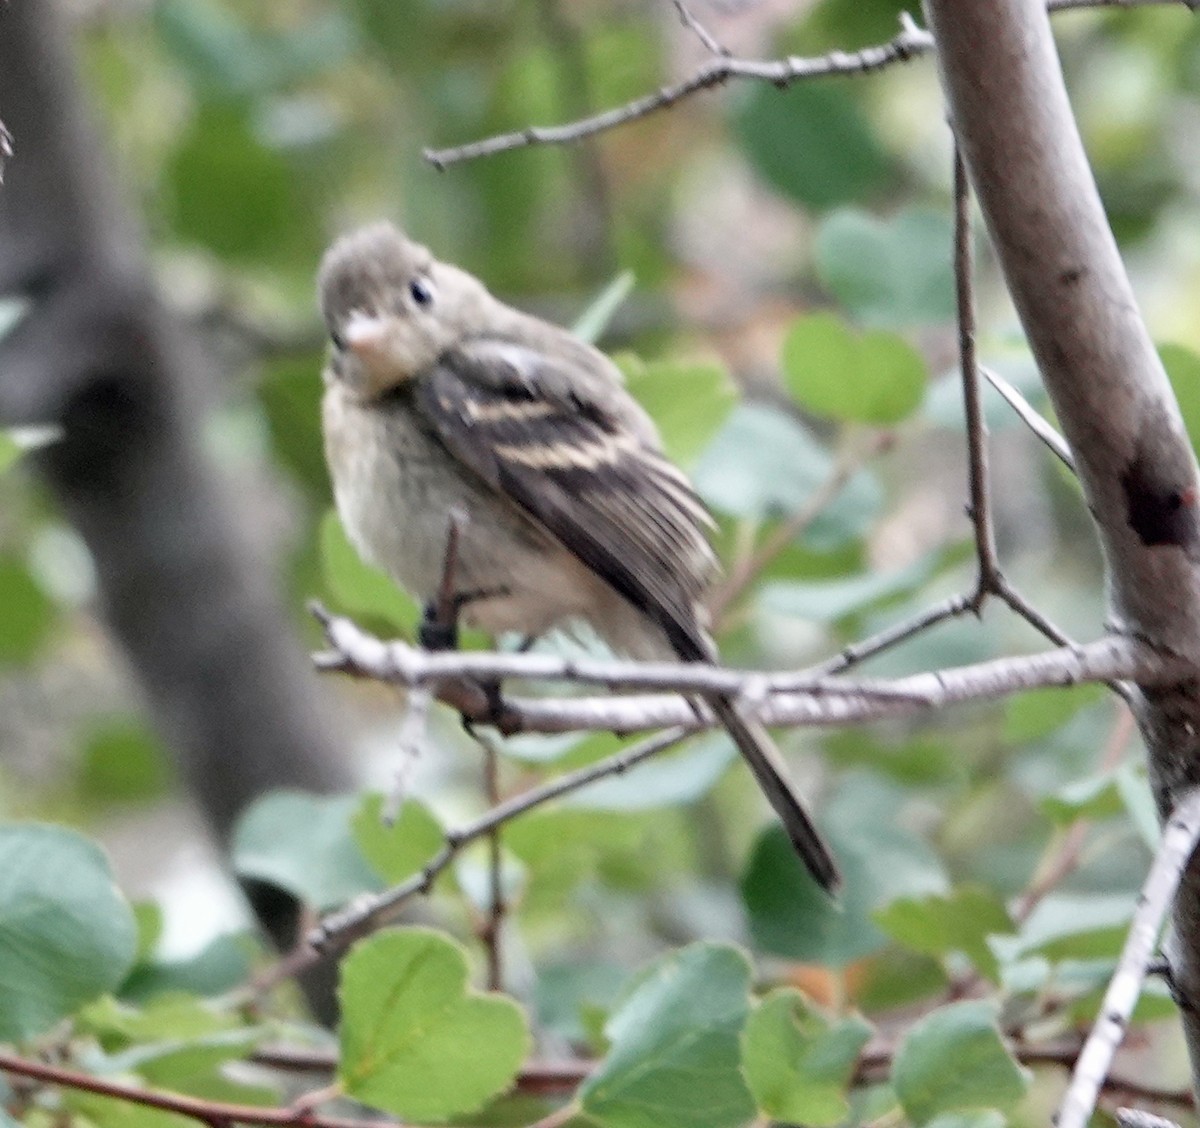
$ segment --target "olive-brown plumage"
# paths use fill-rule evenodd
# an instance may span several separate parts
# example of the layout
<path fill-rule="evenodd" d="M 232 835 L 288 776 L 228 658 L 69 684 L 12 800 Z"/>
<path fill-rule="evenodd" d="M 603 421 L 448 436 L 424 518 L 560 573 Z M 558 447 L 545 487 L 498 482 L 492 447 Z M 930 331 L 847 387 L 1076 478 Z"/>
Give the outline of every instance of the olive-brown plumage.
<path fill-rule="evenodd" d="M 559 327 L 515 310 L 494 298 L 475 277 L 437 260 L 391 225 L 379 223 L 345 236 L 327 251 L 318 279 L 321 307 L 333 342 L 322 409 L 326 448 L 339 513 L 355 547 L 417 597 L 428 602 L 438 591 L 451 512 L 463 513 L 454 578 L 465 621 L 493 634 L 512 630 L 532 637 L 574 621 L 584 621 L 615 650 L 640 658 L 712 660 L 716 655 L 703 620 L 701 599 L 717 568 L 706 533 L 712 521 L 684 474 L 663 455 L 653 423 L 624 387 L 620 374 L 604 355 Z M 838 881 L 831 857 L 783 775 L 771 738 L 726 697 L 706 699 L 743 754 L 814 878 L 827 889 Z"/>

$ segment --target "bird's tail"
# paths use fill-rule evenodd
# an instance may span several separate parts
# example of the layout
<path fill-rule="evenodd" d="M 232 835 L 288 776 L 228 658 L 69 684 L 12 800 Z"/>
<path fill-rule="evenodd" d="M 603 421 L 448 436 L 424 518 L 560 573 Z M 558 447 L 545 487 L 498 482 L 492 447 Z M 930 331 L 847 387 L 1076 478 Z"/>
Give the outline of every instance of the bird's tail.
<path fill-rule="evenodd" d="M 786 777 L 778 752 L 771 737 L 758 721 L 745 716 L 731 698 L 715 695 L 704 699 L 729 734 L 782 823 L 795 849 L 814 880 L 826 891 L 832 893 L 840 883 L 840 876 L 830 851 L 815 827 Z"/>

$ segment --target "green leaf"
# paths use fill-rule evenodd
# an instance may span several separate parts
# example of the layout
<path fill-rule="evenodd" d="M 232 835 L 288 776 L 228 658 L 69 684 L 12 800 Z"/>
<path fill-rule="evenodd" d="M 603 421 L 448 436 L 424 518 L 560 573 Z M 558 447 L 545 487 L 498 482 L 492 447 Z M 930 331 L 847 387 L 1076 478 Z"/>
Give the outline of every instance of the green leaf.
<path fill-rule="evenodd" d="M 360 803 L 356 796 L 320 796 L 294 791 L 275 791 L 258 800 L 243 814 L 235 829 L 231 850 L 233 866 L 239 876 L 263 881 L 285 890 L 318 909 L 334 908 L 363 892 L 381 888 L 381 882 L 359 851 L 351 832 L 351 818 Z"/>
<path fill-rule="evenodd" d="M 0 606 L 5 610 L 0 617 L 0 666 L 28 663 L 36 656 L 49 635 L 55 619 L 54 606 L 22 562 L 16 556 L 0 554 Z"/>
<path fill-rule="evenodd" d="M 823 284 L 862 321 L 875 326 L 897 327 L 947 321 L 953 318 L 956 309 L 952 257 L 953 228 L 946 214 L 918 209 L 907 209 L 883 221 L 857 209 L 842 209 L 827 217 L 819 229 L 815 249 L 817 274 Z"/>
<path fill-rule="evenodd" d="M 1082 709 L 1104 698 L 1108 691 L 1100 685 L 1081 685 L 1074 687 L 1027 692 L 1012 697 L 1006 705 L 1002 739 L 1005 744 L 1020 744 L 1044 738 L 1059 729 Z"/>
<path fill-rule="evenodd" d="M 904 8 L 904 0 L 824 0 L 807 10 L 799 31 L 808 54 L 835 49 L 846 50 L 860 46 L 879 43 L 890 38 L 895 34 L 900 13 Z"/>
<path fill-rule="evenodd" d="M 147 1001 L 141 1008 L 106 996 L 89 1005 L 77 1016 L 76 1029 L 95 1037 L 105 1052 L 111 1054 L 141 1043 L 170 1041 L 184 1042 L 238 1029 L 241 1024 L 235 1015 L 218 1009 L 193 996 L 178 992 L 171 992 Z"/>
<path fill-rule="evenodd" d="M 697 490 L 709 505 L 731 516 L 759 520 L 788 515 L 803 507 L 812 494 L 833 472 L 833 461 L 804 425 L 783 411 L 761 404 L 738 404 L 703 456 L 693 476 Z M 882 492 L 874 477 L 862 470 L 851 479 L 835 503 L 810 528 L 806 542 L 828 549 L 863 536 L 882 505 Z"/>
<path fill-rule="evenodd" d="M 1052 960 L 1115 958 L 1121 950 L 1134 905 L 1134 897 L 1130 894 L 1081 894 L 1053 893 L 1042 900 L 1021 929 L 1018 950 L 1021 955 L 1041 954 Z"/>
<path fill-rule="evenodd" d="M 987 978 L 995 982 L 999 972 L 997 961 L 987 943 L 988 936 L 998 933 L 1005 934 L 1014 932 L 1014 926 L 1001 898 L 990 891 L 976 886 L 960 886 L 947 895 L 930 895 L 920 898 L 909 897 L 897 899 L 875 914 L 875 919 L 881 928 L 900 943 L 917 952 L 939 956 L 955 952 L 963 952 Z"/>
<path fill-rule="evenodd" d="M 349 1097 L 411 1120 L 439 1119 L 472 1111 L 511 1085 L 531 1042 L 523 1013 L 510 998 L 475 992 L 468 988 L 466 955 L 462 947 L 430 929 L 386 930 L 354 946 L 341 965 L 340 1001 L 342 1009 L 340 1079 Z"/>
<path fill-rule="evenodd" d="M 398 632 L 410 631 L 422 615 L 417 603 L 380 570 L 364 562 L 346 537 L 343 527 L 335 511 L 330 510 L 322 520 L 319 534 L 322 571 L 329 593 L 343 611 L 351 616 L 379 620 Z"/>
<path fill-rule="evenodd" d="M 635 274 L 631 271 L 627 270 L 620 273 L 597 295 L 572 326 L 572 332 L 587 343 L 594 343 L 602 336 L 616 312 L 625 301 L 632 290 L 635 282 Z"/>
<path fill-rule="evenodd" d="M 331 485 L 325 460 L 320 425 L 320 404 L 322 396 L 320 373 L 322 363 L 321 356 L 314 354 L 276 360 L 267 365 L 257 389 L 258 398 L 266 417 L 273 454 L 315 500 L 326 505 L 331 494 Z"/>
<path fill-rule="evenodd" d="M 752 1118 L 755 1108 L 740 1071 L 739 1037 L 749 1010 L 750 966 L 741 951 L 726 945 L 698 943 L 664 956 L 640 974 L 612 1014 L 604 1030 L 611 1046 L 607 1056 L 580 1089 L 579 1097 L 584 1114 L 606 1128 L 734 1128 Z"/>
<path fill-rule="evenodd" d="M 132 717 L 110 719 L 100 723 L 87 734 L 82 747 L 79 784 L 85 800 L 90 803 L 144 803 L 162 796 L 168 788 L 172 778 L 171 765 L 161 741 L 140 719 Z"/>
<path fill-rule="evenodd" d="M 184 133 L 168 165 L 166 202 L 175 235 L 194 242 L 225 258 L 249 262 L 287 263 L 289 259 L 315 261 L 320 254 L 319 235 L 313 224 L 299 221 L 304 211 L 296 197 L 295 175 L 283 155 L 264 144 L 255 134 L 245 109 L 233 103 L 208 103 L 202 106 Z"/>
<path fill-rule="evenodd" d="M 223 994 L 245 982 L 250 973 L 252 956 L 256 954 L 256 946 L 248 936 L 237 934 L 223 934 L 216 937 L 195 954 L 185 959 L 140 963 L 121 986 L 121 998 L 134 1002 L 152 1000 L 168 992 L 182 992 L 209 997 Z"/>
<path fill-rule="evenodd" d="M 737 137 L 754 167 L 765 180 L 782 193 L 815 209 L 861 198 L 881 186 L 889 172 L 888 160 L 846 86 L 832 83 L 801 83 L 784 92 L 765 84 L 755 84 L 741 102 L 735 121 Z"/>
<path fill-rule="evenodd" d="M 760 1110 L 772 1119 L 822 1127 L 844 1122 L 850 1108 L 846 1096 L 860 1053 L 873 1031 L 869 1023 L 855 1015 L 834 1021 L 814 1007 L 801 992 L 791 988 L 772 991 L 751 1014 L 741 1039 L 744 1075 Z"/>
<path fill-rule="evenodd" d="M 924 360 L 898 335 L 880 330 L 857 335 L 833 314 L 820 313 L 805 316 L 794 322 L 784 340 L 782 358 L 784 381 L 797 402 L 814 414 L 838 420 L 883 425 L 897 424 L 915 411 L 923 401 L 927 376 Z"/>
<path fill-rule="evenodd" d="M 320 71 L 337 65 L 356 44 L 352 23 L 341 13 L 313 13 L 313 18 L 266 32 L 236 18 L 228 6 L 205 0 L 158 0 L 153 9 L 155 27 L 164 46 L 173 54 L 193 85 L 203 93 L 225 99 L 265 94 L 295 81 L 312 81 Z"/>
<path fill-rule="evenodd" d="M 964 774 L 964 767 L 959 750 L 949 740 L 927 737 L 917 737 L 893 743 L 875 729 L 853 728 L 833 733 L 823 738 L 825 753 L 832 763 L 845 767 L 868 767 L 875 772 L 887 774 L 901 784 L 924 784 L 946 782 Z"/>
<path fill-rule="evenodd" d="M 1039 799 L 1039 806 L 1052 821 L 1065 825 L 1079 818 L 1096 819 L 1110 818 L 1122 812 L 1124 808 L 1115 772 L 1073 781 L 1052 794 Z"/>
<path fill-rule="evenodd" d="M 923 1128 L 1004 1128 L 1007 1122 L 1005 1116 L 995 1109 L 975 1109 L 971 1110 L 942 1114 L 929 1121 Z"/>
<path fill-rule="evenodd" d="M 870 572 L 838 579 L 809 581 L 774 581 L 762 585 L 759 595 L 760 611 L 770 617 L 785 616 L 819 624 L 834 624 L 868 611 L 881 610 L 908 598 L 942 570 L 964 558 L 968 550 L 965 542 L 934 550 L 901 570 L 889 572 Z"/>
<path fill-rule="evenodd" d="M 563 805 L 587 809 L 632 812 L 686 804 L 697 801 L 715 785 L 735 757 L 734 747 L 723 734 L 712 734 L 689 743 L 688 747 L 672 754 L 657 757 L 625 773 L 602 780 L 569 796 Z"/>
<path fill-rule="evenodd" d="M 444 828 L 427 807 L 415 800 L 409 799 L 404 802 L 395 821 L 389 826 L 383 820 L 384 796 L 378 792 L 367 795 L 352 816 L 351 825 L 354 840 L 365 859 L 384 882 L 390 885 L 402 881 L 422 868 L 444 844 Z"/>
<path fill-rule="evenodd" d="M 939 860 L 924 842 L 899 827 L 896 814 L 905 793 L 868 776 L 855 774 L 846 779 L 833 799 L 823 805 L 820 823 L 842 871 L 843 883 L 835 903 L 810 878 L 781 828 L 772 824 L 758 837 L 740 885 L 755 943 L 764 950 L 792 959 L 843 967 L 886 946 L 887 938 L 874 922 L 874 912 L 894 897 L 942 892 L 948 887 Z"/>
<path fill-rule="evenodd" d="M 923 1124 L 939 1115 L 992 1107 L 1007 1108 L 1022 1097 L 1029 1083 L 1029 1074 L 1018 1065 L 1004 1045 L 996 1024 L 995 1008 L 991 1003 L 971 1001 L 953 1004 L 937 1010 L 914 1025 L 904 1037 L 893 1064 L 892 1083 L 908 1117 L 915 1124 Z"/>
<path fill-rule="evenodd" d="M 711 362 L 671 360 L 644 362 L 633 354 L 625 353 L 616 358 L 626 378 L 630 391 L 648 412 L 658 427 L 665 451 L 675 461 L 685 467 L 693 466 L 725 422 L 738 400 L 737 390 L 724 366 Z"/>
<path fill-rule="evenodd" d="M 34 824 L 0 826 L 0 1041 L 23 1041 L 41 1033 L 91 999 L 118 986 L 136 954 L 137 930 L 131 909 L 114 886 L 109 864 L 100 849 L 73 830 Z"/>

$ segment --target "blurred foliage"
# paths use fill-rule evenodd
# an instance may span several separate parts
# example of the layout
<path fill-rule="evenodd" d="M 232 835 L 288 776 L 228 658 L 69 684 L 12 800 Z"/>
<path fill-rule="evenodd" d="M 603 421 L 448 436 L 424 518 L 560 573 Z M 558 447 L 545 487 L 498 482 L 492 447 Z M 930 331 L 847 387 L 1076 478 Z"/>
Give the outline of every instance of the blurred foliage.
<path fill-rule="evenodd" d="M 312 596 L 384 633 L 411 636 L 419 608 L 355 554 L 332 511 L 319 431 L 321 347 L 311 283 L 322 246 L 350 224 L 388 215 L 511 300 L 593 336 L 610 351 L 718 519 L 717 544 L 728 571 L 798 516 L 839 465 L 853 469 L 844 487 L 723 614 L 719 635 L 731 663 L 801 667 L 973 583 L 950 271 L 949 145 L 932 62 L 921 59 L 870 77 L 716 91 L 578 147 L 530 148 L 434 172 L 420 151 L 607 108 L 681 75 L 699 48 L 668 4 L 487 0 L 155 0 L 90 6 L 77 19 L 82 66 L 131 200 L 143 213 L 168 297 L 213 335 L 216 447 L 278 536 L 280 591 L 300 622 Z M 711 736 L 506 827 L 502 862 L 510 950 L 531 1007 L 478 994 L 478 929 L 489 907 L 485 853 L 465 852 L 422 905 L 430 929 L 384 933 L 355 949 L 344 971 L 341 1082 L 346 1092 L 405 1117 L 519 1123 L 507 1088 L 530 1037 L 603 1058 L 575 1100 L 593 1125 L 734 1126 L 754 1116 L 815 1124 L 879 1121 L 994 1128 L 1042 1122 L 1046 1097 L 1012 1058 L 1007 1037 L 1057 1038 L 1095 1011 L 1156 832 L 1153 806 L 1129 723 L 1105 692 L 1085 687 L 864 729 L 780 734 L 845 876 L 836 905 L 813 887 L 722 737 Z M 0 1038 L 35 1042 L 65 1028 L 95 1067 L 194 1095 L 264 1102 L 279 1094 L 228 1069 L 266 1036 L 258 1018 L 220 1003 L 265 958 L 256 942 L 190 913 L 190 945 L 169 937 L 181 895 L 129 908 L 98 851 L 73 832 L 15 821 L 0 829 Z M 54 435 L 0 432 L 0 663 L 3 810 L 8 818 L 71 818 L 111 842 L 174 794 L 175 778 L 101 641 L 87 554 L 37 489 L 24 453 Z M 1200 433 L 1200 241 L 1196 240 L 1200 25 L 1179 11 L 1066 14 L 1055 26 L 1097 177 L 1195 443 Z M 382 797 L 267 795 L 246 814 L 232 848 L 236 869 L 325 909 L 418 872 L 479 799 L 477 749 L 438 714 L 397 821 L 381 823 Z M 1077 487 L 988 390 L 999 542 L 1007 573 L 1048 614 L 1079 638 L 1104 630 L 1098 560 Z M 697 15 L 747 55 L 851 49 L 894 36 L 902 4 L 887 0 L 822 0 L 785 15 L 694 0 Z M 1026 627 L 992 607 L 981 622 L 948 623 L 867 668 L 881 674 L 949 665 L 1041 645 Z M 979 237 L 980 356 L 1048 411 L 1015 319 Z M 501 782 L 509 795 L 615 751 L 607 735 L 501 743 Z M 346 707 L 391 779 L 400 706 L 385 692 L 346 686 Z M 889 1083 L 849 1092 L 860 1047 L 880 1027 L 896 1039 Z M 1185 1075 L 1173 1029 L 1146 1028 L 1160 1050 L 1145 1083 L 1178 1084 Z M 75 1094 L 65 1107 L 94 1124 L 117 1123 L 111 1103 Z M 1171 1013 L 1165 996 L 1148 993 L 1140 1019 Z M 3 302 L 0 335 L 20 324 L 21 307 Z M 884 428 L 889 453 L 857 465 Z M 1065 860 L 1055 888 L 1021 898 Z M 941 1006 L 968 990 L 987 999 Z"/>

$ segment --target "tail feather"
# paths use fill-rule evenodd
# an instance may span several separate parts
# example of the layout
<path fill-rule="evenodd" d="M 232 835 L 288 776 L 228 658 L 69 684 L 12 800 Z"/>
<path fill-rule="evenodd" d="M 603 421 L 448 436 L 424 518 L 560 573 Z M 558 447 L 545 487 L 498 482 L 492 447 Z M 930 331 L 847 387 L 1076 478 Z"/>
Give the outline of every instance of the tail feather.
<path fill-rule="evenodd" d="M 754 775 L 760 787 L 781 821 L 797 853 L 813 878 L 825 891 L 833 893 L 840 882 L 840 875 L 830 851 L 808 815 L 787 779 L 772 739 L 760 723 L 745 716 L 728 697 L 714 696 L 706 699 L 708 705 L 729 734 Z"/>

